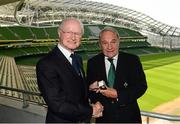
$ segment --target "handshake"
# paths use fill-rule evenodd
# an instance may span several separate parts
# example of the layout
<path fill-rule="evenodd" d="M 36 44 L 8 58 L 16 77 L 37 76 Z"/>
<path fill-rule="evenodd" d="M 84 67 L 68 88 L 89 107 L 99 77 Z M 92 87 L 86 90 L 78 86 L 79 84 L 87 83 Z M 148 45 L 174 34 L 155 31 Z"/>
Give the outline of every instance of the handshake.
<path fill-rule="evenodd" d="M 93 113 L 92 117 L 97 118 L 103 116 L 102 111 L 103 113 L 104 108 L 100 102 L 96 102 L 95 104 L 92 104 L 93 109 Z M 106 89 L 105 83 L 102 79 L 102 81 L 97 82 L 99 81 L 97 81 L 90 86 L 89 89 L 93 91 L 96 91 L 100 89 Z"/>
<path fill-rule="evenodd" d="M 108 98 L 111 98 L 116 100 L 117 101 L 118 101 L 118 97 L 117 90 L 113 88 L 111 88 L 107 86 L 106 85 L 104 81 L 103 80 L 101 81 L 96 81 L 92 83 L 89 87 L 90 92 L 91 91 L 96 91 L 94 92 L 99 93 Z M 93 109 L 93 116 L 91 117 L 97 118 L 103 116 L 102 111 L 103 113 L 104 108 L 100 102 L 96 102 L 96 103 L 92 105 Z"/>
<path fill-rule="evenodd" d="M 96 118 L 101 117 L 103 116 L 103 112 L 104 108 L 100 102 L 95 102 L 97 103 L 93 104 L 92 105 L 93 110 L 92 117 Z"/>

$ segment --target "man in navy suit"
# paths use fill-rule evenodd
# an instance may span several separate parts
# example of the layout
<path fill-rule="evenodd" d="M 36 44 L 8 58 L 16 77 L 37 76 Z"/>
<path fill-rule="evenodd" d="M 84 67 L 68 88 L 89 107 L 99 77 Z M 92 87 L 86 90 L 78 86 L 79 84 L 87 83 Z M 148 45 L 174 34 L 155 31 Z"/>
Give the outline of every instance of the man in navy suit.
<path fill-rule="evenodd" d="M 88 60 L 87 69 L 87 78 L 89 85 L 91 102 L 94 103 L 98 101 L 101 102 L 104 107 L 103 116 L 96 119 L 96 122 L 101 122 L 101 123 L 105 122 L 124 123 L 141 123 L 141 118 L 140 111 L 138 106 L 137 99 L 143 95 L 147 89 L 147 85 L 145 75 L 140 61 L 138 56 L 126 53 L 119 51 L 120 38 L 118 32 L 114 28 L 110 27 L 105 27 L 100 33 L 99 38 L 99 42 L 102 52 Z M 104 89 L 99 88 L 98 82 L 102 82 L 104 81 L 105 83 Z"/>
<path fill-rule="evenodd" d="M 74 50 L 80 46 L 81 38 L 84 32 L 83 24 L 78 20 L 74 18 L 69 18 L 62 21 L 62 22 L 58 29 L 59 41 L 58 45 L 37 63 L 36 69 L 37 75 L 37 80 L 39 88 L 46 103 L 48 107 L 48 110 L 46 118 L 46 123 L 65 122 L 90 122 L 91 117 L 98 117 L 102 116 L 103 107 L 98 101 L 90 107 L 88 100 L 88 87 L 85 81 L 84 70 L 83 71 L 82 61 L 81 57 L 76 54 Z"/>

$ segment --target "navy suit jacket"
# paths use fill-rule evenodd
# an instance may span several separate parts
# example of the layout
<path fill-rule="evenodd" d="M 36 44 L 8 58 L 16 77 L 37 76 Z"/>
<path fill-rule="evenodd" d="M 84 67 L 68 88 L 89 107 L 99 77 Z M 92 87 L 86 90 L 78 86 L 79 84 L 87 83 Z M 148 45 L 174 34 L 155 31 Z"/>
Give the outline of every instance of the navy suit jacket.
<path fill-rule="evenodd" d="M 48 109 L 47 115 L 46 118 L 46 122 L 89 122 L 91 118 L 92 113 L 92 109 L 89 105 L 87 95 L 87 86 L 85 82 L 84 72 L 83 69 L 82 64 L 82 60 L 79 55 L 78 57 L 78 61 L 81 66 L 82 76 L 79 76 L 69 62 L 58 48 L 59 47 L 55 47 L 48 55 L 41 59 L 37 64 L 36 69 L 38 86 L 46 103 L 47 103 Z"/>
<path fill-rule="evenodd" d="M 117 63 L 115 78 L 114 89 L 116 89 L 118 94 L 118 98 L 116 99 L 108 98 L 99 93 L 98 94 L 94 92 L 90 92 L 90 97 L 92 102 L 100 101 L 104 107 L 103 117 L 96 119 L 96 122 L 120 122 L 137 123 L 141 122 L 140 111 L 137 103 L 137 99 L 142 96 L 145 92 L 147 88 L 147 85 L 145 75 L 141 64 L 138 56 L 122 52 L 119 52 Z M 87 79 L 89 84 L 93 83 L 95 81 L 99 81 L 103 80 L 105 81 L 107 86 L 108 86 L 107 82 L 107 78 L 105 69 L 104 54 L 101 53 L 88 60 L 87 69 Z"/>

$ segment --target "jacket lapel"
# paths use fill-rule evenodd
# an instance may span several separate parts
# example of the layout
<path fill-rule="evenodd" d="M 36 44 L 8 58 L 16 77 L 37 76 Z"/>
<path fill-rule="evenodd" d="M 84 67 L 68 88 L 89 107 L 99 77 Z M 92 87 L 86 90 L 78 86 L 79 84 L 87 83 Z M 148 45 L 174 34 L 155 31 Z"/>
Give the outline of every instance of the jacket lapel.
<path fill-rule="evenodd" d="M 80 67 L 80 76 L 78 75 L 79 78 L 81 78 L 85 91 L 85 97 L 87 97 L 88 93 L 87 95 L 88 89 L 86 81 L 85 73 L 83 67 L 83 63 L 81 57 L 77 55 L 79 67 Z M 77 74 L 77 73 L 76 72 L 76 74 Z"/>
<path fill-rule="evenodd" d="M 123 83 L 126 79 L 125 80 L 126 74 L 124 70 L 126 69 L 125 65 L 123 61 L 124 60 L 122 55 L 120 51 L 119 53 L 117 63 L 116 71 L 115 76 L 114 88 L 115 87 L 116 87 L 120 85 L 120 87 L 123 87 Z"/>
<path fill-rule="evenodd" d="M 79 63 L 81 68 L 82 76 L 79 76 L 71 64 L 66 58 L 63 54 L 58 48 L 59 47 L 55 47 L 53 51 L 55 55 L 56 57 L 57 55 L 57 62 L 59 65 L 63 65 L 66 69 L 67 67 L 67 71 L 73 72 L 72 73 L 77 80 L 79 81 L 76 81 L 80 83 L 80 85 L 83 85 L 84 89 L 83 87 L 83 92 L 85 92 L 85 98 L 87 95 L 87 89 L 85 76 L 82 64 L 82 61 L 80 57 L 78 55 L 78 63 Z M 78 83 L 77 85 L 79 85 Z"/>
<path fill-rule="evenodd" d="M 57 46 L 56 46 L 53 51 L 55 54 L 56 57 L 57 55 L 57 62 L 62 65 L 66 67 L 68 70 L 68 71 L 72 72 L 72 73 L 75 77 L 79 79 L 81 77 L 79 76 L 78 76 L 77 72 L 75 70 L 72 66 L 71 64 L 66 58 L 63 54 L 58 48 Z"/>
<path fill-rule="evenodd" d="M 108 85 L 107 82 L 106 69 L 105 65 L 104 54 L 100 54 L 100 59 L 99 63 L 100 61 L 99 67 L 100 65 L 100 70 L 97 71 L 99 71 L 99 75 L 100 73 L 102 77 L 102 80 L 103 78 L 106 83 L 106 85 Z"/>

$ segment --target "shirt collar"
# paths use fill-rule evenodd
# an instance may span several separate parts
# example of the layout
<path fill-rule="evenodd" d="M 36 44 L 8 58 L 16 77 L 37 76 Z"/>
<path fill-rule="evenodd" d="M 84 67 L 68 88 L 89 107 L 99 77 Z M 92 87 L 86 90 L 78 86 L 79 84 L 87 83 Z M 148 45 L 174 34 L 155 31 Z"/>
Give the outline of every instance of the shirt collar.
<path fill-rule="evenodd" d="M 71 54 L 71 52 L 66 49 L 60 44 L 58 44 L 58 47 L 59 49 L 68 60 L 69 60 L 69 58 Z"/>
<path fill-rule="evenodd" d="M 118 53 L 117 55 L 115 55 L 112 59 L 116 61 L 117 61 L 118 57 Z M 106 61 L 109 57 L 105 56 Z"/>

